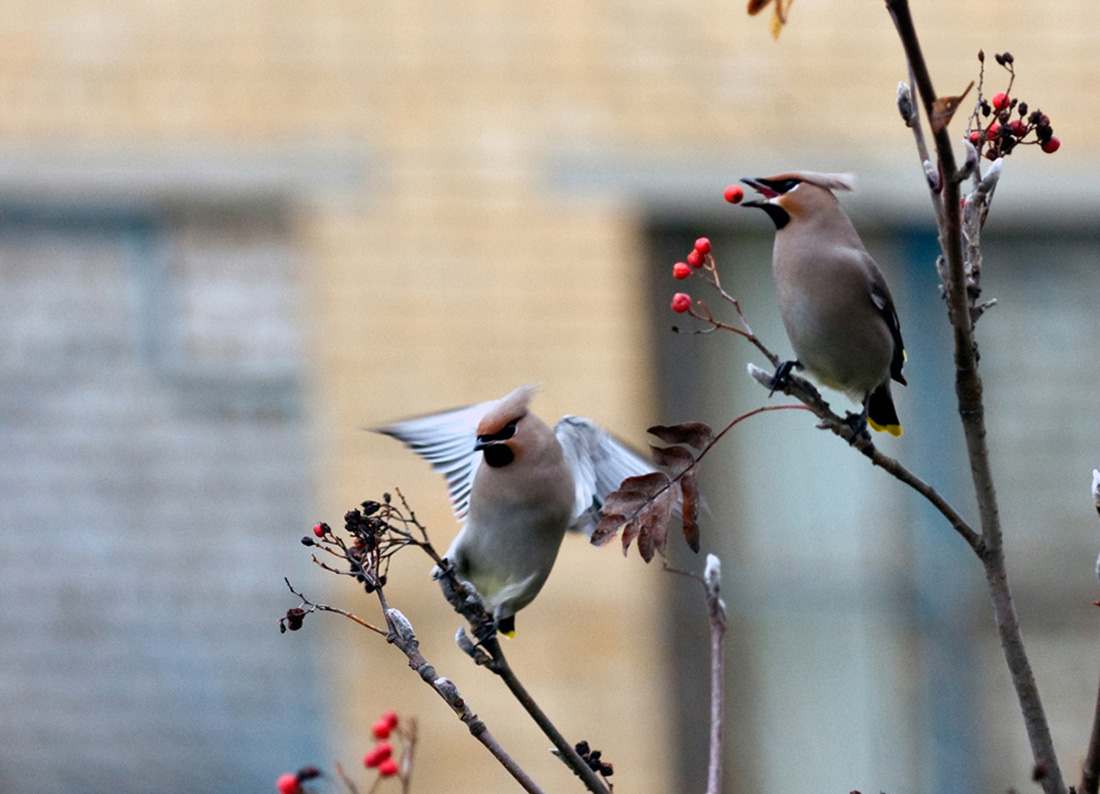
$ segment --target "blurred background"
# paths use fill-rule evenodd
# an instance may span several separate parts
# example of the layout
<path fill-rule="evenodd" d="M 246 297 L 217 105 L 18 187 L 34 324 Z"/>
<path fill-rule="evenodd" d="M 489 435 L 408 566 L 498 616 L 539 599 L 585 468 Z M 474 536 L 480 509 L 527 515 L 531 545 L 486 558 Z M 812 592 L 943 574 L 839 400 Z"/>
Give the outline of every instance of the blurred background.
<path fill-rule="evenodd" d="M 770 277 L 771 223 L 721 201 L 727 183 L 797 168 L 854 171 L 860 189 L 842 200 L 893 286 L 909 351 L 909 388 L 894 390 L 907 434 L 879 443 L 975 517 L 954 403 L 951 351 L 934 273 L 935 237 L 920 164 L 895 108 L 895 84 L 906 77 L 900 46 L 881 2 L 799 0 L 778 42 L 740 0 L 516 1 L 13 0 L 0 20 L 0 793 L 269 792 L 281 771 L 339 760 L 361 783 L 370 725 L 386 707 L 419 721 L 415 792 L 515 791 L 515 786 L 384 640 L 336 616 L 309 617 L 303 631 L 280 636 L 276 619 L 297 602 L 282 581 L 379 623 L 376 605 L 348 582 L 315 569 L 298 541 L 318 519 L 338 526 L 346 509 L 399 487 L 442 549 L 456 532 L 442 479 L 398 443 L 363 429 L 393 419 L 499 397 L 523 382 L 543 385 L 534 407 L 550 423 L 566 412 L 590 417 L 640 446 L 650 423 L 700 420 L 718 426 L 767 401 L 744 367 L 762 358 L 733 337 L 673 335 L 671 265 L 708 234 L 725 281 L 768 346 L 787 356 Z M 795 411 L 746 422 L 706 462 L 703 550 L 721 554 L 730 621 L 727 791 L 992 792 L 1030 785 L 1030 754 L 994 632 L 980 570 L 962 542 L 920 500 Z M 978 75 L 977 51 L 1012 51 L 1019 74 L 1012 93 L 1049 114 L 1063 147 L 1055 156 L 1024 147 L 1008 159 L 985 234 L 984 292 L 1000 304 L 978 324 L 992 450 L 1020 616 L 1067 777 L 1075 780 L 1096 698 L 1098 525 L 1088 488 L 1099 459 L 1098 322 L 1100 4 L 912 0 L 938 90 L 956 94 Z M 520 617 L 511 663 L 566 735 L 601 749 L 624 793 L 703 790 L 706 730 L 706 618 L 699 589 L 637 558 L 568 538 L 545 591 Z M 429 562 L 407 553 L 393 566 L 389 597 L 415 624 L 428 657 L 547 790 L 580 790 L 503 688 L 453 647 L 458 622 L 428 579 Z M 1005 89 L 1008 75 L 987 58 L 986 94 Z M 700 569 L 674 540 L 676 562 Z"/>

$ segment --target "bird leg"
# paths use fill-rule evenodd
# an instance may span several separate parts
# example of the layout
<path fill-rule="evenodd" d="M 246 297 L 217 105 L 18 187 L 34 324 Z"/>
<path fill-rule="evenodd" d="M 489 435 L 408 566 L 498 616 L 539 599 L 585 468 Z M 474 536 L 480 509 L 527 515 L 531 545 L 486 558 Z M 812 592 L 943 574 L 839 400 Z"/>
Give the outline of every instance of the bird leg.
<path fill-rule="evenodd" d="M 802 368 L 801 362 L 794 360 L 790 360 L 779 363 L 772 377 L 772 384 L 769 393 L 769 398 L 777 391 L 786 391 L 789 384 L 789 375 L 794 368 Z"/>
<path fill-rule="evenodd" d="M 871 437 L 868 427 L 867 420 L 868 412 L 865 404 L 863 411 L 858 414 L 851 412 L 847 412 L 843 423 L 850 427 L 852 431 L 852 435 L 849 441 L 849 446 L 854 446 L 856 442 L 862 439 L 870 441 Z"/>

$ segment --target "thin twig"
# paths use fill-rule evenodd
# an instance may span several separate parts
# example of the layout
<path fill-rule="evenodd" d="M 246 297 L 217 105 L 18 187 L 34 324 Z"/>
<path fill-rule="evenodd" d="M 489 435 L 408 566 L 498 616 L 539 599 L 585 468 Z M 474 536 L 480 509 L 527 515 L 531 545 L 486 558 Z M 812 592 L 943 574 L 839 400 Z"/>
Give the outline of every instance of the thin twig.
<path fill-rule="evenodd" d="M 309 607 L 304 610 L 307 613 L 317 611 L 322 611 L 329 612 L 341 615 L 366 628 L 383 636 L 387 636 L 389 632 L 376 626 L 348 611 L 338 608 L 323 604 L 314 603 L 310 601 L 301 593 L 295 590 L 291 585 L 288 579 L 284 576 L 284 581 L 293 594 L 300 599 L 304 607 Z"/>
<path fill-rule="evenodd" d="M 737 299 L 725 291 L 721 284 L 716 262 L 711 254 L 707 254 L 704 270 L 710 275 L 710 279 L 698 272 L 694 274 L 715 289 L 720 295 L 722 299 L 733 306 L 739 318 L 742 328 L 738 328 L 718 321 L 704 302 L 696 301 L 706 315 L 697 314 L 693 306 L 688 311 L 690 316 L 708 323 L 713 327 L 730 331 L 743 337 L 764 354 L 774 366 L 778 366 L 780 362 L 779 356 L 769 350 L 755 334 L 748 322 Z"/>
<path fill-rule="evenodd" d="M 1098 688 L 1097 702 L 1086 756 L 1083 764 L 1081 781 L 1079 787 L 1081 794 L 1097 794 L 1100 789 L 1100 688 Z M 1100 470 L 1093 470 L 1092 492 L 1097 513 L 1100 514 Z M 1097 562 L 1097 576 L 1100 577 L 1100 558 Z M 1100 602 L 1096 602 L 1099 607 Z"/>
<path fill-rule="evenodd" d="M 1087 753 L 1083 764 L 1081 780 L 1079 787 L 1081 794 L 1097 794 L 1100 789 L 1100 691 L 1097 700 Z"/>
<path fill-rule="evenodd" d="M 711 662 L 711 725 L 709 747 L 707 794 L 719 794 L 722 790 L 723 768 L 723 756 L 724 670 L 724 655 L 723 642 L 726 629 L 726 617 L 725 606 L 720 596 L 720 562 L 718 557 L 712 554 L 707 557 L 703 580 L 709 618 Z"/>
<path fill-rule="evenodd" d="M 338 778 L 343 784 L 350 794 L 359 794 L 358 789 L 352 780 L 347 775 L 339 762 L 335 762 L 334 765 L 335 771 Z"/>
<path fill-rule="evenodd" d="M 437 674 L 435 668 L 419 653 L 419 642 L 407 618 L 398 610 L 388 606 L 383 591 L 380 587 L 376 591 L 390 630 L 387 640 L 406 655 L 410 667 L 443 698 L 476 739 L 481 743 L 529 794 L 543 794 L 541 789 L 504 749 L 472 710 L 451 681 Z"/>
<path fill-rule="evenodd" d="M 956 371 L 956 393 L 979 510 L 983 545 L 979 555 L 984 567 L 1002 646 L 1015 688 L 1031 745 L 1038 781 L 1047 794 L 1063 794 L 1066 790 L 1033 674 L 1022 640 L 1005 566 L 1002 532 L 986 442 L 981 379 L 977 369 L 977 351 L 973 335 L 972 303 L 967 288 L 961 222 L 959 183 L 955 179 L 945 178 L 942 190 L 944 210 L 940 225 L 940 245 L 946 261 L 946 292 L 949 318 L 954 331 Z M 927 116 L 931 119 L 938 100 L 910 13 L 908 0 L 886 0 L 886 6 L 894 21 Z M 954 175 L 957 171 L 947 124 L 934 125 L 932 130 L 941 174 Z"/>
<path fill-rule="evenodd" d="M 671 566 L 666 559 L 662 559 L 663 571 L 696 580 L 702 586 L 708 610 L 708 620 L 710 633 L 711 689 L 710 712 L 711 722 L 709 742 L 707 794 L 719 794 L 722 790 L 723 766 L 723 735 L 725 692 L 724 655 L 724 635 L 727 627 L 725 605 L 720 596 L 720 581 L 721 563 L 716 555 L 708 554 L 703 576 Z"/>
<path fill-rule="evenodd" d="M 472 644 L 461 629 L 458 636 L 460 646 L 477 662 L 484 665 L 501 679 L 555 747 L 563 761 L 573 770 L 592 794 L 610 794 L 599 777 L 578 754 L 574 746 L 568 742 L 522 684 L 507 661 L 497 635 L 495 622 L 482 603 L 476 592 L 465 582 L 459 580 L 450 565 L 441 565 L 438 575 L 444 596 L 456 611 L 468 621 L 479 644 Z"/>
<path fill-rule="evenodd" d="M 872 463 L 911 487 L 923 496 L 948 520 L 952 527 L 980 556 L 984 550 L 984 542 L 981 537 L 938 492 L 914 474 L 898 461 L 882 453 L 865 433 L 857 436 L 851 425 L 833 411 L 814 386 L 803 378 L 789 373 L 783 386 L 783 392 L 798 399 L 823 422 L 818 426 L 829 430 L 846 441 L 870 459 Z M 768 389 L 774 388 L 774 377 L 772 373 L 750 364 L 749 369 L 750 375 Z"/>

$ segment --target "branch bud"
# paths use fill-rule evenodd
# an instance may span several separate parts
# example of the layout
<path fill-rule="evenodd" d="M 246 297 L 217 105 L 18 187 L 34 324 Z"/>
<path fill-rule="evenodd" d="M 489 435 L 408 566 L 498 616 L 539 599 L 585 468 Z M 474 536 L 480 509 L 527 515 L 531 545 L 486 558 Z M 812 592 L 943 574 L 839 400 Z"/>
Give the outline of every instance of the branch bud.
<path fill-rule="evenodd" d="M 911 88 L 904 82 L 899 82 L 897 89 L 896 103 L 900 114 L 907 127 L 912 127 L 914 111 Z"/>
<path fill-rule="evenodd" d="M 390 607 L 385 612 L 385 616 L 392 630 L 403 643 L 416 642 L 416 636 L 413 627 L 406 617 L 398 609 Z"/>
<path fill-rule="evenodd" d="M 715 554 L 708 554 L 707 557 L 704 572 L 704 580 L 708 591 L 712 594 L 717 594 L 720 589 L 721 565 L 720 559 Z"/>
<path fill-rule="evenodd" d="M 986 174 L 977 186 L 976 191 L 982 194 L 992 195 L 999 180 L 1003 161 L 1003 158 L 998 158 L 994 160 Z"/>
<path fill-rule="evenodd" d="M 447 678 L 440 676 L 433 681 L 432 685 L 448 704 L 455 709 L 461 709 L 464 705 L 463 701 L 456 686 Z"/>
<path fill-rule="evenodd" d="M 922 162 L 923 169 L 930 189 L 936 193 L 940 193 L 941 187 L 938 168 L 927 159 Z"/>
<path fill-rule="evenodd" d="M 957 173 L 955 178 L 957 182 L 961 183 L 971 176 L 976 170 L 979 160 L 978 150 L 969 139 L 964 138 L 964 145 L 966 152 L 964 163 Z"/>

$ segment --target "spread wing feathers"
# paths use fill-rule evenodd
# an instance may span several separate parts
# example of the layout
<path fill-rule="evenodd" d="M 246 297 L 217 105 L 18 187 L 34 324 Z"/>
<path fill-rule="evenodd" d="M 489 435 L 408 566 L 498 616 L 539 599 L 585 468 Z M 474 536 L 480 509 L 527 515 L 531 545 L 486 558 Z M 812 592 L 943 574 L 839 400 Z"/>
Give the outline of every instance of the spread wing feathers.
<path fill-rule="evenodd" d="M 608 495 L 619 488 L 623 480 L 656 471 L 654 466 L 631 448 L 588 419 L 566 415 L 555 425 L 554 432 L 562 447 L 565 459 L 574 474 L 575 500 L 570 529 L 591 536 L 601 517 L 599 511 Z"/>
<path fill-rule="evenodd" d="M 434 469 L 443 474 L 447 482 L 453 510 L 458 519 L 464 518 L 468 512 L 470 496 L 475 474 L 483 453 L 475 450 L 478 422 L 497 401 L 491 401 L 464 408 L 415 418 L 373 429 L 374 431 L 400 440 L 431 464 Z"/>

